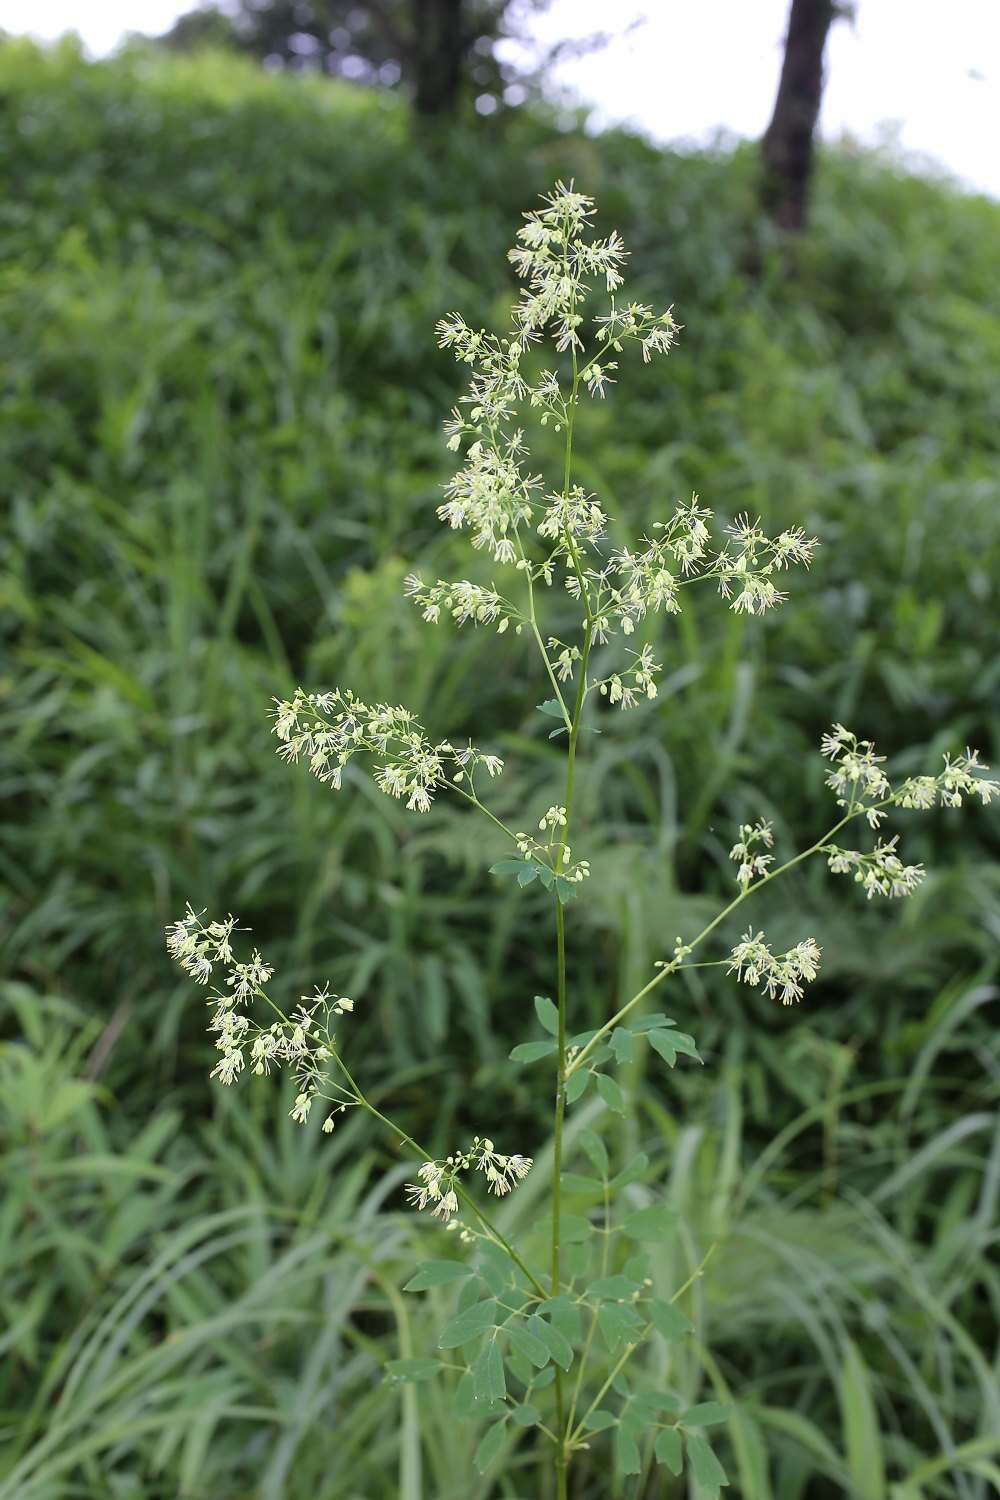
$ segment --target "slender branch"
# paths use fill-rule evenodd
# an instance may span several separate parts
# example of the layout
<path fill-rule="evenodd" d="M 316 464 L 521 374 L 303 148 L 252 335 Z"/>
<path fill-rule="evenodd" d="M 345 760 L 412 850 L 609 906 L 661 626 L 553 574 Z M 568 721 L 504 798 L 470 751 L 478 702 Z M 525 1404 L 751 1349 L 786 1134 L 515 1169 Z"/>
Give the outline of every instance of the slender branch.
<path fill-rule="evenodd" d="M 587 1419 L 596 1408 L 632 1355 L 656 1325 L 650 1321 L 632 1342 L 628 1344 L 576 1427 L 567 1439 L 567 1446 L 572 1446 L 577 1443 L 585 1427 Z M 670 1298 L 671 1305 L 677 1302 L 690 1287 L 703 1273 L 716 1248 L 717 1241 L 711 1244 L 701 1262 L 682 1285 Z"/>
<path fill-rule="evenodd" d="M 683 946 L 691 952 L 750 896 L 779 876 L 821 850 L 835 834 L 864 809 L 853 808 L 812 845 L 763 876 L 730 901 L 697 936 Z M 584 1063 L 606 1034 L 610 1031 L 643 999 L 670 975 L 683 967 L 683 959 L 677 959 L 662 966 L 659 972 L 606 1022 L 599 1029 L 568 1065 L 567 1077 L 571 1076 Z"/>
<path fill-rule="evenodd" d="M 475 1216 L 487 1231 L 505 1251 L 526 1278 L 534 1291 L 542 1299 L 546 1298 L 548 1293 L 508 1240 L 478 1205 L 462 1184 L 456 1179 L 453 1185 L 456 1194 Z M 357 1102 L 424 1161 L 435 1160 L 408 1133 L 377 1109 L 365 1096 L 337 1051 L 332 1051 L 331 1055 L 344 1074 L 355 1094 Z"/>
<path fill-rule="evenodd" d="M 517 839 L 516 833 L 509 828 L 483 804 L 476 793 L 470 775 L 469 780 L 470 791 L 454 781 L 449 782 L 448 787 L 469 802 L 485 815 L 504 835 L 516 843 Z"/>
<path fill-rule="evenodd" d="M 517 540 L 526 577 L 528 592 L 528 622 L 544 664 L 549 681 L 560 707 L 567 732 L 571 727 L 571 718 L 545 644 L 538 628 L 534 597 L 534 590 L 530 563 L 525 555 L 518 535 Z"/>

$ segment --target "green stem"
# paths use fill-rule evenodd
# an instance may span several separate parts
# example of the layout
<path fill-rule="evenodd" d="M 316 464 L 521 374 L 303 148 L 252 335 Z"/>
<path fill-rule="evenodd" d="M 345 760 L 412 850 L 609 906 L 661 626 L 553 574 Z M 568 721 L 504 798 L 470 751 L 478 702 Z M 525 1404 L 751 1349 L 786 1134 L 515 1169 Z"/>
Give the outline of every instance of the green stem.
<path fill-rule="evenodd" d="M 598 1406 L 620 1372 L 636 1350 L 656 1325 L 651 1322 L 646 1325 L 632 1342 L 628 1344 L 576 1427 L 566 1440 L 568 1448 L 575 1445 L 583 1433 L 587 1419 Z M 676 1303 L 696 1280 L 702 1275 L 716 1247 L 716 1242 L 713 1242 L 700 1263 L 683 1284 L 670 1298 L 670 1304 Z"/>

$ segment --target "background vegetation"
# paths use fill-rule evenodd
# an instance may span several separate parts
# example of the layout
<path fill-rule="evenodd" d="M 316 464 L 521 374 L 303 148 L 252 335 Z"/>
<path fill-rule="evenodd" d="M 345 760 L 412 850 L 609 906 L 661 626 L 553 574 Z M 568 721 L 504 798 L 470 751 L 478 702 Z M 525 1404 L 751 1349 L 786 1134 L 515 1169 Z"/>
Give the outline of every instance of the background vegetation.
<path fill-rule="evenodd" d="M 160 931 L 185 903 L 240 913 L 292 994 L 324 978 L 355 998 L 360 1071 L 433 1150 L 497 1115 L 520 1147 L 543 1157 L 548 1087 L 526 1069 L 511 1093 L 505 1054 L 532 1027 L 532 994 L 546 991 L 547 905 L 489 882 L 481 832 L 445 801 L 417 820 L 358 780 L 339 797 L 277 762 L 268 739 L 267 704 L 301 679 L 410 703 L 436 733 L 486 742 L 509 761 L 497 798 L 519 827 L 556 798 L 556 768 L 536 716 L 523 713 L 528 646 L 424 626 L 400 597 L 403 572 L 464 573 L 433 513 L 447 461 L 439 431 L 457 376 L 430 338 L 435 319 L 459 305 L 472 322 L 503 319 L 512 291 L 502 259 L 520 211 L 557 176 L 575 176 L 630 244 L 637 294 L 673 302 L 686 333 L 665 369 L 639 370 L 579 425 L 585 479 L 631 538 L 693 488 L 725 517 L 749 508 L 772 526 L 801 521 L 825 543 L 813 574 L 763 629 L 702 601 L 670 638 L 662 696 L 620 735 L 610 715 L 581 775 L 580 796 L 602 895 L 575 907 L 572 1002 L 582 1027 L 605 1013 L 731 881 L 725 855 L 740 818 L 769 815 L 790 848 L 827 826 L 817 737 L 836 718 L 872 737 L 907 771 L 967 742 L 999 759 L 1000 401 L 1000 208 L 863 157 L 825 156 L 795 269 L 758 250 L 754 159 L 743 151 L 676 155 L 615 131 L 593 139 L 535 109 L 415 142 L 399 101 L 339 84 L 271 77 L 233 59 L 154 59 L 143 51 L 101 66 L 9 42 L 1 52 L 0 486 L 7 510 L 3 580 L 4 1006 L 0 1114 L 5 1192 L 0 1212 L 0 1497 L 366 1497 L 536 1496 L 537 1480 L 516 1450 L 482 1481 L 468 1479 L 476 1426 L 456 1423 L 443 1390 L 384 1381 L 384 1362 L 423 1346 L 423 1299 L 399 1294 L 414 1248 L 433 1254 L 434 1233 L 399 1210 L 403 1165 L 386 1142 L 348 1124 L 329 1139 L 291 1125 L 278 1089 L 210 1087 L 202 1007 L 167 965 Z M 933 874 L 904 908 L 864 907 L 850 887 L 810 868 L 752 914 L 779 939 L 814 931 L 827 953 L 823 983 L 791 1014 L 717 977 L 676 988 L 670 1009 L 700 1038 L 706 1069 L 634 1076 L 637 1108 L 625 1122 L 583 1106 L 619 1165 L 646 1151 L 645 1181 L 669 1181 L 685 1230 L 657 1252 L 657 1275 L 670 1287 L 719 1242 L 693 1303 L 698 1346 L 661 1373 L 683 1393 L 733 1395 L 738 1413 L 716 1445 L 746 1500 L 983 1500 L 1000 1486 L 997 1229 L 1000 1065 L 995 1025 L 1000 896 L 995 816 L 923 815 L 905 836 Z M 662 1478 L 619 1480 L 598 1452 L 578 1473 L 578 1496 L 669 1496 Z M 530 1181 L 506 1209 L 512 1229 L 533 1214 Z"/>

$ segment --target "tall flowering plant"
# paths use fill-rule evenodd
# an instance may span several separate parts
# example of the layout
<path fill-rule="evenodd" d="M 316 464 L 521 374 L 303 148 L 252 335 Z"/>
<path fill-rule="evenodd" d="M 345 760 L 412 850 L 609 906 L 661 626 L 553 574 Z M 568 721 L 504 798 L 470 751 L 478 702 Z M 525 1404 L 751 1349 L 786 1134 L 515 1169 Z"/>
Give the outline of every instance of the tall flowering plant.
<path fill-rule="evenodd" d="M 704 1262 L 678 1288 L 655 1287 L 646 1246 L 676 1228 L 670 1203 L 655 1199 L 638 1208 L 623 1194 L 634 1170 L 613 1173 L 601 1137 L 586 1128 L 575 1137 L 593 1176 L 564 1172 L 565 1114 L 591 1089 L 611 1111 L 625 1112 L 627 1100 L 613 1070 L 646 1045 L 671 1069 L 682 1059 L 700 1061 L 694 1038 L 643 1002 L 689 964 L 716 965 L 788 1006 L 818 975 L 822 952 L 811 935 L 780 953 L 751 922 L 739 943 L 720 955 L 712 942 L 720 925 L 765 886 L 802 861 L 821 856 L 833 873 L 852 875 L 868 899 L 904 897 L 924 878 L 882 828 L 894 811 L 990 800 L 998 791 L 972 752 L 946 757 L 942 770 L 891 784 L 873 744 L 836 724 L 821 743 L 838 815 L 809 846 L 779 861 L 768 822 L 739 826 L 732 849 L 736 892 L 699 932 L 681 936 L 644 985 L 595 1030 L 576 1032 L 567 999 L 566 910 L 591 867 L 578 848 L 573 816 L 581 734 L 595 696 L 622 711 L 656 695 L 660 667 L 653 644 L 629 645 L 639 627 L 680 612 L 691 588 L 712 588 L 734 612 L 760 616 L 785 601 L 781 585 L 789 569 L 809 566 L 817 543 L 797 527 L 770 536 L 746 514 L 716 534 L 711 511 L 692 496 L 629 548 L 610 545 L 605 510 L 574 478 L 574 429 L 581 402 L 607 396 L 623 355 L 635 348 L 646 362 L 669 354 L 679 331 L 672 313 L 620 297 L 626 253 L 619 235 L 595 236 L 593 200 L 560 183 L 526 219 L 509 256 L 525 287 L 504 337 L 472 328 L 456 313 L 438 324 L 438 342 L 470 370 L 468 389 L 446 424 L 448 447 L 462 455 L 437 514 L 495 563 L 496 584 L 407 578 L 406 590 L 430 625 L 488 627 L 531 637 L 550 696 L 537 707 L 565 752 L 564 792 L 530 831 L 508 826 L 487 804 L 503 761 L 476 746 L 434 739 L 405 706 L 364 702 L 349 688 L 297 692 L 273 710 L 278 752 L 338 791 L 353 758 L 371 767 L 377 786 L 419 815 L 440 792 L 459 798 L 509 841 L 510 854 L 490 868 L 495 878 L 544 887 L 553 902 L 555 1000 L 535 997 L 540 1034 L 513 1049 L 516 1064 L 546 1063 L 553 1088 L 551 1179 L 543 1249 L 536 1230 L 515 1245 L 490 1217 L 489 1197 L 510 1194 L 532 1169 L 532 1156 L 479 1135 L 435 1159 L 369 1100 L 347 1062 L 341 1035 L 355 1005 L 323 985 L 289 1009 L 273 994 L 271 969 L 258 951 L 236 958 L 237 919 L 208 919 L 191 908 L 168 929 L 167 946 L 189 976 L 210 990 L 219 1082 L 286 1069 L 293 1078 L 291 1116 L 302 1123 L 318 1110 L 328 1133 L 347 1110 L 362 1110 L 412 1153 L 416 1170 L 404 1197 L 457 1235 L 456 1254 L 418 1264 L 407 1290 L 457 1286 L 456 1314 L 440 1329 L 437 1354 L 389 1363 L 391 1378 L 420 1381 L 457 1368 L 456 1412 L 485 1423 L 474 1462 L 484 1472 L 532 1432 L 551 1463 L 556 1497 L 567 1497 L 574 1454 L 609 1435 L 621 1473 L 639 1473 L 644 1443 L 672 1475 L 686 1470 L 710 1496 L 728 1481 L 705 1433 L 727 1410 L 713 1401 L 687 1407 L 670 1388 L 637 1383 L 629 1362 L 648 1340 L 675 1344 L 693 1331 L 683 1303 Z M 524 425 L 553 427 L 562 444 L 561 474 L 555 482 L 531 470 Z M 550 634 L 544 605 L 557 590 L 576 618 L 573 630 Z M 594 647 L 608 645 L 615 669 L 600 677 L 593 669 Z M 555 347 L 550 368 L 526 356 L 547 343 Z M 839 842 L 853 828 L 869 829 L 859 849 Z"/>

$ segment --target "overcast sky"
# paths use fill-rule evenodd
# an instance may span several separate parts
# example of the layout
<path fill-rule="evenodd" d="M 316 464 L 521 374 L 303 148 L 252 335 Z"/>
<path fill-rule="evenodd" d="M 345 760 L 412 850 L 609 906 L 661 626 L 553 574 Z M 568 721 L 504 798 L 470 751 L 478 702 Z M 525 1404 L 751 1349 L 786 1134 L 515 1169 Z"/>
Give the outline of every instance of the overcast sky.
<path fill-rule="evenodd" d="M 891 136 L 906 152 L 930 157 L 968 185 L 1000 197 L 1000 0 L 857 0 L 855 23 L 837 22 L 828 45 L 828 80 L 821 121 L 822 134 L 833 140 L 845 133 L 867 143 Z M 597 54 L 564 64 L 557 79 L 595 106 L 601 120 L 632 122 L 660 140 L 703 140 L 720 128 L 745 136 L 758 136 L 767 122 L 780 66 L 780 49 L 789 0 L 556 0 L 536 24 L 541 41 L 584 36 L 602 29 L 625 30 L 632 19 L 643 23 Z M 111 51 L 128 29 L 157 33 L 189 6 L 180 0 L 0 0 L 0 29 L 49 39 L 75 29 L 95 56 Z"/>

